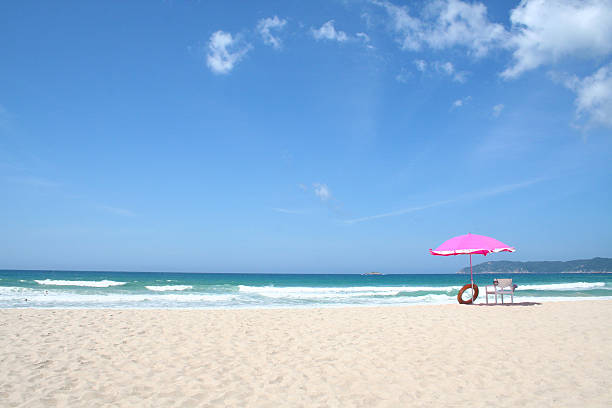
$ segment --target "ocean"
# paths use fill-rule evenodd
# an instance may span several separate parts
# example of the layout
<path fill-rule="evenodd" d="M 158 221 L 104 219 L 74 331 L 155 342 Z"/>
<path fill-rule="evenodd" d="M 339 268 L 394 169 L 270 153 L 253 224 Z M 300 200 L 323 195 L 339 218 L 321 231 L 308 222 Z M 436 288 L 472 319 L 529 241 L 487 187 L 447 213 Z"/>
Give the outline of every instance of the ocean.
<path fill-rule="evenodd" d="M 2 270 L 0 274 L 0 308 L 54 308 L 209 309 L 299 308 L 357 306 L 454 304 L 459 289 L 469 282 L 469 276 L 456 274 L 402 274 L 380 275 L 334 274 L 227 274 L 53 271 L 34 271 Z M 481 294 L 475 303 L 484 303 L 484 286 L 492 283 L 493 278 L 513 278 L 518 287 L 515 293 L 515 302 L 536 302 L 596 299 L 612 299 L 612 274 L 500 274 L 475 275 L 475 282 L 480 288 Z"/>

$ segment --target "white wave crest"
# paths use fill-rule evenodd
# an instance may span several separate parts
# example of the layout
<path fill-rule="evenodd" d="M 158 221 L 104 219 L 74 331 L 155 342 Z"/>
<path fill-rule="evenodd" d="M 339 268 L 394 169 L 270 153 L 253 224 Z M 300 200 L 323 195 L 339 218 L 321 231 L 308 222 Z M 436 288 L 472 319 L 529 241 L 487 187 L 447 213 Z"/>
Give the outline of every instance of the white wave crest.
<path fill-rule="evenodd" d="M 41 285 L 67 286 L 93 287 L 104 287 L 119 286 L 124 285 L 128 282 L 118 282 L 109 280 L 95 281 L 80 281 L 60 280 L 56 280 L 47 279 L 43 280 L 35 280 L 35 282 Z"/>
<path fill-rule="evenodd" d="M 190 285 L 167 285 L 165 286 L 145 286 L 146 289 L 153 291 L 163 292 L 164 291 L 181 291 L 191 289 L 194 287 Z"/>
<path fill-rule="evenodd" d="M 561 291 L 566 290 L 578 290 L 593 289 L 605 287 L 605 282 L 573 282 L 571 283 L 550 284 L 534 285 L 518 285 L 517 290 L 557 290 Z"/>
<path fill-rule="evenodd" d="M 366 292 L 337 293 L 295 292 L 269 292 L 264 291 L 260 292 L 256 292 L 256 294 L 270 298 L 280 299 L 284 298 L 291 299 L 342 299 L 363 297 L 382 296 L 395 296 L 399 294 L 399 291 L 388 291 Z"/>
<path fill-rule="evenodd" d="M 396 287 L 392 286 L 382 287 L 373 286 L 351 287 L 295 287 L 251 286 L 239 285 L 239 292 L 247 294 L 252 294 L 275 299 L 311 299 L 334 300 L 364 298 L 379 296 L 395 296 L 405 292 L 449 292 L 460 289 L 460 286 L 429 287 L 411 286 L 406 286 Z"/>
<path fill-rule="evenodd" d="M 256 294 L 269 297 L 308 297 L 314 298 L 323 297 L 335 297 L 374 296 L 394 296 L 404 292 L 417 292 L 421 291 L 432 292 L 448 292 L 460 289 L 460 286 L 427 287 L 413 286 L 391 286 L 383 287 L 373 286 L 351 287 L 286 287 L 264 286 L 254 286 L 238 285 L 239 292 Z"/>

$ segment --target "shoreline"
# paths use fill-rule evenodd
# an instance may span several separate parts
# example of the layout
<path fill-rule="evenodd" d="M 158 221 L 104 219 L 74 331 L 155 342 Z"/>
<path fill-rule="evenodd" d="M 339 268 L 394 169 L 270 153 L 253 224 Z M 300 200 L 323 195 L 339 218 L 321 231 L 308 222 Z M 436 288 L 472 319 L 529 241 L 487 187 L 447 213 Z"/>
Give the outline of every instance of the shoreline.
<path fill-rule="evenodd" d="M 0 309 L 0 398 L 9 406 L 206 406 L 326 406 L 377 407 L 458 405 L 470 401 L 470 406 L 523 406 L 606 407 L 612 404 L 612 343 L 612 301 L 587 300 L 498 307 L 469 307 L 460 304 L 293 309 L 204 310 L 68 309 Z"/>
<path fill-rule="evenodd" d="M 496 305 L 491 298 L 488 304 L 483 300 L 479 300 L 479 303 L 462 305 L 457 302 L 449 303 L 433 303 L 429 304 L 425 303 L 401 304 L 374 304 L 352 305 L 343 304 L 333 305 L 299 305 L 263 306 L 207 307 L 117 307 L 81 307 L 77 306 L 73 307 L 42 307 L 32 306 L 0 308 L 0 312 L 9 310 L 72 311 L 80 310 L 87 311 L 191 311 L 247 311 L 270 310 L 322 310 L 353 309 L 389 308 L 438 307 L 452 307 L 457 306 L 466 307 L 521 306 L 539 306 L 545 304 L 588 302 L 612 302 L 612 296 L 607 297 L 568 297 L 563 300 L 558 300 L 558 297 L 553 300 L 545 300 L 548 298 L 540 298 L 534 297 L 533 300 L 528 300 L 516 301 L 513 303 L 506 301 L 502 304 L 500 299 Z"/>

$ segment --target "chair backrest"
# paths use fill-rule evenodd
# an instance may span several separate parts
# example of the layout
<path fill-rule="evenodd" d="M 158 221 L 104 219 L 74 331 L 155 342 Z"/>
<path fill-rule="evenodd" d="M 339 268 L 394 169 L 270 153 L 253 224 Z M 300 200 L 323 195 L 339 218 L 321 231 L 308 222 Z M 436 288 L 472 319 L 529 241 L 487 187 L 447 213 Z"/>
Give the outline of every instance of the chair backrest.
<path fill-rule="evenodd" d="M 511 287 L 512 285 L 512 279 L 498 279 L 494 280 L 494 285 L 502 289 L 506 287 Z"/>

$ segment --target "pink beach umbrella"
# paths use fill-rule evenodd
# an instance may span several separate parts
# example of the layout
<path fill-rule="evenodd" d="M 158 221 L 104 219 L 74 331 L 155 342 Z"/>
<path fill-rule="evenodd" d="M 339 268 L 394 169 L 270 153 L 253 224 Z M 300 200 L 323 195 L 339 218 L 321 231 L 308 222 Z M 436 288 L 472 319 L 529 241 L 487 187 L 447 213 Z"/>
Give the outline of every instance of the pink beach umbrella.
<path fill-rule="evenodd" d="M 472 254 L 479 254 L 486 255 L 490 253 L 505 252 L 515 252 L 515 248 L 507 245 L 493 238 L 475 234 L 467 234 L 452 238 L 446 241 L 434 250 L 429 250 L 432 255 L 445 256 L 468 254 L 470 255 L 470 285 L 465 285 L 460 291 L 458 295 L 459 302 L 468 304 L 472 303 L 478 297 L 478 288 L 474 283 L 472 269 Z M 472 296 L 467 300 L 462 299 L 463 292 L 471 287 L 472 291 Z"/>

